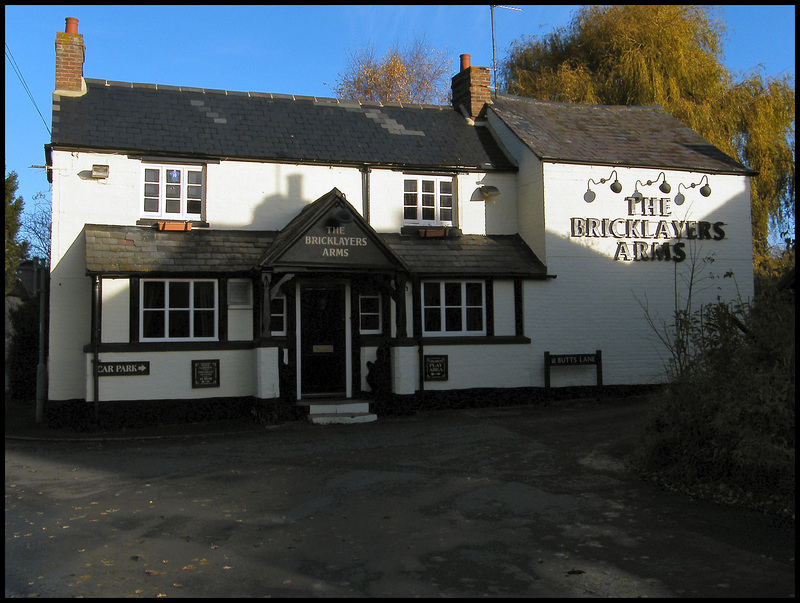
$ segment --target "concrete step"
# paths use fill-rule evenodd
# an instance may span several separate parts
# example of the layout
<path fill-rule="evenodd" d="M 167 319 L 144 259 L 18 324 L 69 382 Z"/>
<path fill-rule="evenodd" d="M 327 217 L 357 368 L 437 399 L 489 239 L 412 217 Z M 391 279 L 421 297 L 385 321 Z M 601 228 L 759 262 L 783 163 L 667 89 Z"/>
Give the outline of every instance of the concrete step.
<path fill-rule="evenodd" d="M 307 415 L 309 422 L 320 425 L 335 424 L 348 424 L 372 422 L 377 420 L 377 415 L 368 412 L 360 413 L 340 413 L 316 413 Z"/>
<path fill-rule="evenodd" d="M 309 414 L 341 414 L 364 413 L 369 412 L 369 402 L 353 401 L 331 402 L 328 401 L 319 403 L 311 402 L 308 405 Z"/>
<path fill-rule="evenodd" d="M 369 412 L 370 402 L 362 400 L 338 399 L 312 399 L 299 400 L 297 404 L 308 408 L 308 421 L 315 424 L 328 424 L 363 423 L 377 420 L 377 415 Z"/>

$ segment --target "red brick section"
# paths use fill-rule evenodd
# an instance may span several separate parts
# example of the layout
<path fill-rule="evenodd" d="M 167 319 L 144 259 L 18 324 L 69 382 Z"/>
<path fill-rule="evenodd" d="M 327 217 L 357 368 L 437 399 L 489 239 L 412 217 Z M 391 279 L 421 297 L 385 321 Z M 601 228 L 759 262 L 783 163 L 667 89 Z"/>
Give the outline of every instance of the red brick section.
<path fill-rule="evenodd" d="M 82 35 L 63 32 L 57 32 L 55 43 L 56 57 L 55 91 L 62 91 L 79 92 L 82 90 L 83 68 L 85 53 L 85 49 Z"/>
<path fill-rule="evenodd" d="M 452 85 L 453 105 L 458 111 L 462 105 L 470 113 L 470 117 L 474 119 L 483 116 L 485 104 L 491 103 L 490 84 L 491 77 L 489 68 L 470 66 L 463 70 L 452 78 Z"/>

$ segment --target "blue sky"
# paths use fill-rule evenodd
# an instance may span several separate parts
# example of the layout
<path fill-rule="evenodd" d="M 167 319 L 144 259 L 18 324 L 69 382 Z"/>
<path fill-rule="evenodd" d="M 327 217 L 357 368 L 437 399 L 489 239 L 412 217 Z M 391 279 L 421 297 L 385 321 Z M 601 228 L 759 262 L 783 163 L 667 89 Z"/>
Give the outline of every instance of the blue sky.
<path fill-rule="evenodd" d="M 44 145 L 48 143 L 54 75 L 54 40 L 57 31 L 64 31 L 66 17 L 76 17 L 87 49 L 83 75 L 89 78 L 210 88 L 330 97 L 338 74 L 344 71 L 348 52 L 372 45 L 379 56 L 389 48 L 422 37 L 452 58 L 452 72 L 457 71 L 460 53 L 472 54 L 472 65 L 492 66 L 492 34 L 490 5 L 375 5 L 223 6 L 5 5 L 5 167 L 18 173 L 20 185 L 18 192 L 31 210 L 35 193 L 50 191 L 43 170 L 29 167 L 44 164 Z M 735 73 L 762 66 L 766 75 L 795 74 L 795 5 L 734 6 L 722 5 L 720 14 L 729 28 L 724 64 Z M 521 8 L 521 12 L 495 8 L 495 30 L 498 61 L 503 57 L 511 42 L 524 36 L 543 35 L 569 22 L 578 5 L 509 5 Z M 8 58 L 10 52 L 28 87 L 26 92 Z"/>

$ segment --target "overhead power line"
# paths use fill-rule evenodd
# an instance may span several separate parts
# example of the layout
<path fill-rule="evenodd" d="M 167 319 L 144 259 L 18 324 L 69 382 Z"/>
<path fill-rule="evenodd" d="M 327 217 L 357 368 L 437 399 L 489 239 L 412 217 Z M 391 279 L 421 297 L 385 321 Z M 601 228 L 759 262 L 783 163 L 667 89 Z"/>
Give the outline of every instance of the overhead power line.
<path fill-rule="evenodd" d="M 9 47 L 7 41 L 5 44 L 5 55 L 9 62 L 36 110 L 43 122 L 49 134 L 51 134 L 50 128 L 38 107 L 38 106 L 22 74 L 21 70 L 18 66 Z"/>

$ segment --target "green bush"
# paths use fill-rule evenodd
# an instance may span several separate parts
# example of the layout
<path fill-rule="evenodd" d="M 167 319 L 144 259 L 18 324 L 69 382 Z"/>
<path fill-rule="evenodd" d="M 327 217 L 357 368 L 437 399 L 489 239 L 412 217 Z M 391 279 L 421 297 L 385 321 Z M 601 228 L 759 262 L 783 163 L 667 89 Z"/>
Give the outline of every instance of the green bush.
<path fill-rule="evenodd" d="M 793 291 L 781 294 L 763 293 L 752 304 L 713 304 L 692 315 L 677 315 L 675 330 L 690 335 L 680 341 L 686 349 L 680 371 L 673 365 L 669 385 L 653 397 L 656 415 L 633 459 L 634 467 L 644 475 L 667 486 L 694 494 L 772 511 L 794 513 L 795 461 L 795 355 L 794 343 L 795 315 Z"/>

